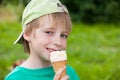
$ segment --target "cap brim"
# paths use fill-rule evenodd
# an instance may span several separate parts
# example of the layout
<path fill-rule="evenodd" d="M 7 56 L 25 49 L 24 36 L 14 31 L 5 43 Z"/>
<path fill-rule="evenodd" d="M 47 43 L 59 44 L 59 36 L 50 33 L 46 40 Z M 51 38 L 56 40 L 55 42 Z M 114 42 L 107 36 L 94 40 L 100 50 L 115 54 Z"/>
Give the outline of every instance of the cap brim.
<path fill-rule="evenodd" d="M 20 43 L 23 43 L 23 37 L 24 29 L 19 36 L 14 43 L 14 44 L 18 43 L 22 44 Z"/>

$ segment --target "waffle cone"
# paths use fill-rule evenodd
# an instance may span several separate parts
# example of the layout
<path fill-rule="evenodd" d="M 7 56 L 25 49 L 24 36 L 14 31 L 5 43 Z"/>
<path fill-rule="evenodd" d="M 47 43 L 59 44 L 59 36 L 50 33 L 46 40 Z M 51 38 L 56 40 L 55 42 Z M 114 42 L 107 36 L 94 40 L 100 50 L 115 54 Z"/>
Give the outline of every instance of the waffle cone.
<path fill-rule="evenodd" d="M 64 66 L 66 66 L 67 61 L 66 60 L 64 61 L 52 62 L 52 65 L 54 69 L 54 70 L 56 74 L 58 70 Z M 66 70 L 64 70 L 61 75 L 62 78 L 65 74 L 66 76 Z"/>

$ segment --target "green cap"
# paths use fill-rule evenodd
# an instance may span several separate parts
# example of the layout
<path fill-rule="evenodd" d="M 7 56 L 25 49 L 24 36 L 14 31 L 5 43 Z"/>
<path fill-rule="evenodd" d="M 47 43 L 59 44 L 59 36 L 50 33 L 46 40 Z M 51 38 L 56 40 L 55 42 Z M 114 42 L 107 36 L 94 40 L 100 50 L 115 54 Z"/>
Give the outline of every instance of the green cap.
<path fill-rule="evenodd" d="M 22 43 L 23 41 L 23 34 L 26 28 L 26 25 L 35 19 L 39 18 L 41 16 L 48 14 L 59 12 L 64 12 L 68 14 L 68 11 L 66 7 L 58 0 L 31 0 L 24 10 L 22 18 L 22 31 L 18 38 L 17 39 L 14 43 L 14 44 L 18 43 Z"/>

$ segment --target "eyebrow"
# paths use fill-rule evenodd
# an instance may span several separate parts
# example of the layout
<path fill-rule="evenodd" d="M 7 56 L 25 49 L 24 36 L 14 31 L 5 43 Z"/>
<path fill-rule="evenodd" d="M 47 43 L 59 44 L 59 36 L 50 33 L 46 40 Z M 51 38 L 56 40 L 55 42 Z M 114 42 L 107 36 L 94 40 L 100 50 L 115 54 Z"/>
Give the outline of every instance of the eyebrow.
<path fill-rule="evenodd" d="M 51 27 L 49 27 L 45 29 L 54 30 L 55 30 L 55 28 Z"/>

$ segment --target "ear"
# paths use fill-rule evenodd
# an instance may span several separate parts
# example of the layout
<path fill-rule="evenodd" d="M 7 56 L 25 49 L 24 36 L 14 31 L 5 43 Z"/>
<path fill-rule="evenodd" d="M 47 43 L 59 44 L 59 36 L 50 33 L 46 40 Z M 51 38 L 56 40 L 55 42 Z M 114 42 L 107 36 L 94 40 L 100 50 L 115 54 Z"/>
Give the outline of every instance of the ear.
<path fill-rule="evenodd" d="M 25 31 L 23 34 L 23 38 L 28 41 L 30 41 L 30 33 Z"/>

